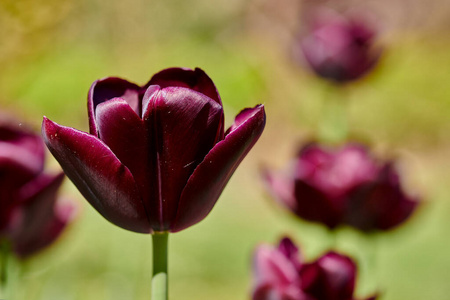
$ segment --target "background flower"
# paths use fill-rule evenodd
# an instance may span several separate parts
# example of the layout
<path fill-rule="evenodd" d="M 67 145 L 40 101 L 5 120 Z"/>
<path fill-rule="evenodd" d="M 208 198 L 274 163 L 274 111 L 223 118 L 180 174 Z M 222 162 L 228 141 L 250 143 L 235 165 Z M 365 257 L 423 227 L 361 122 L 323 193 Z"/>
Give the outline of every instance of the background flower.
<path fill-rule="evenodd" d="M 356 16 L 348 17 L 324 8 L 316 12 L 310 25 L 309 32 L 303 36 L 295 46 L 296 48 L 297 56 L 303 54 L 304 58 L 313 71 L 319 76 L 335 82 L 346 82 L 358 79 L 365 75 L 369 71 L 373 68 L 379 59 L 381 51 L 374 46 L 376 35 L 375 31 L 362 16 Z"/>
<path fill-rule="evenodd" d="M 349 225 L 362 231 L 381 230 L 387 230 L 395 227 L 404 222 L 412 213 L 418 204 L 417 200 L 407 194 L 401 186 L 399 177 L 391 162 L 381 164 L 373 158 L 364 146 L 356 144 L 348 144 L 340 148 L 331 148 L 316 144 L 308 144 L 302 148 L 296 158 L 284 172 L 275 172 L 265 171 L 264 178 L 267 187 L 275 199 L 288 208 L 294 213 L 305 220 L 321 223 L 332 229 L 341 225 Z"/>
<path fill-rule="evenodd" d="M 40 137 L 21 127 L 16 123 L 0 123 L 0 192 L 1 196 L 0 209 L 1 219 L 0 235 L 10 243 L 13 251 L 20 257 L 24 258 L 39 251 L 52 243 L 60 234 L 72 217 L 73 205 L 69 203 L 57 203 L 57 193 L 64 178 L 63 173 L 50 175 L 44 172 L 44 145 Z"/>
<path fill-rule="evenodd" d="M 252 298 L 255 300 L 269 300 L 273 299 L 290 300 L 344 300 L 355 299 L 354 294 L 357 270 L 356 265 L 351 258 L 335 252 L 329 252 L 323 255 L 316 260 L 310 263 L 303 262 L 299 255 L 298 249 L 289 238 L 283 238 L 277 247 L 273 247 L 266 245 L 261 245 L 254 252 L 253 271 L 254 281 Z M 366 299 L 374 299 L 377 297 L 374 296 Z"/>

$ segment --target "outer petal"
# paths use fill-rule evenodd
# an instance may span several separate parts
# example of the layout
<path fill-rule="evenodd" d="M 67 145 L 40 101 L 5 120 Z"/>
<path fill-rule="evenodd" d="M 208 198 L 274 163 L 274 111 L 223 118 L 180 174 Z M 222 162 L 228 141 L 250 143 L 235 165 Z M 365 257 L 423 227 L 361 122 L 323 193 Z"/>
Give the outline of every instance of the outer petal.
<path fill-rule="evenodd" d="M 30 255 L 51 243 L 61 232 L 65 225 L 69 220 L 70 214 L 61 215 L 55 209 L 55 205 L 57 192 L 64 178 L 64 173 L 60 173 L 52 176 L 43 174 L 23 186 L 20 192 L 20 197 L 22 198 L 21 205 L 17 208 L 16 215 L 16 221 L 11 223 L 10 233 L 16 253 L 23 257 Z"/>
<path fill-rule="evenodd" d="M 284 237 L 280 242 L 278 246 L 278 251 L 284 255 L 292 264 L 295 268 L 299 271 L 301 267 L 301 260 L 299 251 L 298 247 L 294 244 L 290 238 L 286 237 Z"/>
<path fill-rule="evenodd" d="M 0 230 L 2 230 L 7 226 L 12 215 L 14 206 L 17 205 L 18 189 L 24 184 L 33 178 L 43 170 L 44 162 L 44 145 L 40 136 L 30 132 L 25 129 L 20 127 L 19 122 L 10 120 L 4 119 L 0 120 Z"/>
<path fill-rule="evenodd" d="M 10 124 L 4 124 L 0 123 L 0 169 L 7 168 L 19 169 L 26 173 L 33 175 L 40 173 L 43 170 L 44 164 L 45 149 L 41 138 L 37 135 L 19 127 L 20 125 L 15 126 Z"/>
<path fill-rule="evenodd" d="M 144 113 L 144 122 L 148 131 L 148 135 L 151 140 L 150 148 L 154 154 L 155 168 L 151 173 L 154 178 L 148 178 L 152 183 L 156 192 L 145 199 L 145 204 L 152 208 L 149 219 L 153 222 L 151 227 L 163 231 L 170 230 L 171 224 L 176 215 L 178 203 L 182 192 L 189 178 L 199 164 L 218 141 L 217 131 L 220 125 L 221 117 L 223 113 L 222 107 L 205 95 L 186 88 L 174 87 L 167 87 L 157 92 L 152 94 Z M 144 97 L 144 103 L 148 102 Z"/>
<path fill-rule="evenodd" d="M 258 105 L 253 110 L 253 114 L 248 114 L 248 119 L 243 122 L 226 136 L 225 139 L 216 144 L 212 150 L 207 154 L 205 158 L 195 170 L 182 193 L 175 221 L 172 226 L 171 231 L 175 232 L 184 229 L 197 223 L 206 217 L 213 207 L 234 171 L 259 138 L 263 131 L 266 119 L 263 105 Z"/>
<path fill-rule="evenodd" d="M 27 240 L 22 239 L 14 242 L 14 250 L 20 258 L 25 258 L 37 252 L 53 243 L 61 234 L 71 220 L 74 214 L 75 208 L 73 204 L 69 203 L 65 203 L 61 204 L 57 204 L 53 209 L 53 213 L 49 219 L 48 218 L 45 226 L 41 227 L 39 232 L 36 232 L 37 235 L 31 237 Z"/>
<path fill-rule="evenodd" d="M 295 183 L 295 194 L 296 204 L 293 210 L 294 213 L 303 219 L 315 222 L 319 222 L 324 224 L 331 229 L 336 227 L 342 220 L 342 214 L 344 207 L 344 199 L 340 198 L 334 199 L 330 198 L 316 188 L 301 180 L 297 180 Z"/>
<path fill-rule="evenodd" d="M 339 149 L 331 149 L 315 144 L 309 144 L 301 150 L 300 154 L 297 161 L 296 175 L 324 193 L 330 197 L 335 198 L 343 196 L 354 187 L 371 179 L 377 174 L 378 168 L 375 162 L 368 152 L 366 148 L 357 144 L 349 144 Z"/>
<path fill-rule="evenodd" d="M 391 164 L 387 164 L 382 170 L 379 175 L 374 181 L 360 187 L 350 196 L 349 202 L 347 210 L 346 222 L 350 225 L 360 230 L 366 231 L 377 230 L 389 230 L 403 223 L 415 210 L 419 202 L 406 194 L 401 187 L 398 174 Z"/>
<path fill-rule="evenodd" d="M 128 168 L 124 166 L 104 143 L 92 135 L 70 128 L 61 126 L 44 117 L 42 132 L 45 142 L 52 153 L 58 161 L 66 174 L 77 187 L 82 194 L 98 212 L 111 222 L 125 229 L 145 233 L 150 232 L 148 220 L 135 182 Z"/>
<path fill-rule="evenodd" d="M 299 283 L 300 278 L 297 269 L 285 255 L 277 249 L 263 245 L 256 249 L 253 259 L 253 270 L 254 282 L 253 299 L 256 300 L 285 299 L 290 299 L 297 300 L 301 294 Z"/>
<path fill-rule="evenodd" d="M 356 264 L 348 257 L 334 252 L 330 252 L 321 257 L 315 262 L 304 266 L 301 273 L 302 290 L 317 300 L 327 300 L 331 299 L 336 300 L 344 300 L 353 299 L 353 295 L 356 276 Z"/>
<path fill-rule="evenodd" d="M 40 227 L 52 214 L 54 204 L 55 204 L 57 192 L 63 181 L 64 177 L 64 173 L 53 175 L 42 174 L 26 184 L 20 189 L 19 196 L 21 198 L 20 205 L 25 208 L 27 216 L 26 224 L 24 224 L 25 229 L 29 231 L 32 236 L 33 232 L 33 229 Z"/>
<path fill-rule="evenodd" d="M 88 107 L 89 123 L 90 133 L 93 135 L 97 135 L 97 127 L 95 117 L 95 110 L 98 104 L 99 104 L 110 99 L 119 97 L 124 99 L 133 109 L 140 116 L 141 108 L 141 103 L 140 98 L 141 88 L 135 84 L 120 78 L 109 77 L 102 79 L 96 81 L 92 84 L 88 94 Z"/>
<path fill-rule="evenodd" d="M 291 175 L 286 172 L 274 172 L 264 169 L 262 171 L 263 180 L 268 191 L 276 201 L 280 203 L 288 208 L 293 211 L 295 211 L 297 207 L 294 191 L 295 183 Z"/>

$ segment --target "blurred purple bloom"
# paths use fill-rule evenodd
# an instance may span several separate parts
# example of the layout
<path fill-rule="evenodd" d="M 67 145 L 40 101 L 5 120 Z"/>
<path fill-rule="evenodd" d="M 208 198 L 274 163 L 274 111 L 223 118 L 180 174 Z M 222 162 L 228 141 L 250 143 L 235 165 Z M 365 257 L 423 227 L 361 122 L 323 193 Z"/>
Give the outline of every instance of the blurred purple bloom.
<path fill-rule="evenodd" d="M 21 257 L 26 257 L 40 250 L 53 242 L 60 234 L 72 216 L 73 206 L 69 203 L 56 203 L 58 190 L 64 178 L 64 173 L 54 175 L 44 174 L 44 145 L 40 137 L 17 126 L 3 122 L 0 126 L 0 235 L 11 243 L 14 252 Z"/>
<path fill-rule="evenodd" d="M 374 160 L 363 146 L 355 144 L 349 144 L 339 149 L 329 149 L 316 144 L 309 144 L 301 149 L 295 161 L 290 164 L 290 169 L 284 172 L 265 172 L 264 179 L 271 194 L 281 203 L 297 215 L 305 220 L 322 223 L 331 229 L 344 224 L 352 226 L 362 231 L 381 230 L 388 230 L 402 223 L 410 216 L 417 206 L 418 202 L 404 192 L 400 184 L 399 176 L 390 162 L 380 166 L 378 162 Z"/>
<path fill-rule="evenodd" d="M 153 76 L 147 84 L 141 87 L 120 78 L 107 78 L 94 82 L 89 92 L 88 103 L 90 134 L 71 128 L 61 126 L 44 117 L 42 130 L 45 142 L 67 175 L 96 210 L 112 223 L 125 229 L 142 233 L 165 232 L 177 232 L 197 223 L 208 215 L 234 171 L 261 135 L 265 125 L 265 113 L 262 105 L 243 110 L 237 117 L 233 125 L 225 132 L 222 102 L 214 84 L 201 69 L 170 68 L 162 71 Z"/>
<path fill-rule="evenodd" d="M 308 33 L 302 38 L 300 44 L 296 45 L 296 52 L 301 52 L 309 65 L 316 74 L 324 78 L 337 82 L 347 82 L 353 80 L 358 79 L 367 73 L 377 62 L 382 52 L 378 49 L 374 49 L 374 41 L 376 33 L 361 17 L 357 19 L 353 18 L 349 18 L 327 10 L 320 10 L 314 17 Z"/>
<path fill-rule="evenodd" d="M 322 256 L 312 263 L 304 263 L 298 253 L 299 251 L 289 238 L 283 238 L 277 248 L 266 245 L 262 245 L 257 248 L 254 254 L 253 266 L 254 282 L 252 300 L 350 300 L 355 299 L 353 295 L 355 289 L 356 273 L 357 271 L 355 263 L 348 257 L 334 252 L 330 252 Z M 375 300 L 376 296 L 366 299 Z"/>

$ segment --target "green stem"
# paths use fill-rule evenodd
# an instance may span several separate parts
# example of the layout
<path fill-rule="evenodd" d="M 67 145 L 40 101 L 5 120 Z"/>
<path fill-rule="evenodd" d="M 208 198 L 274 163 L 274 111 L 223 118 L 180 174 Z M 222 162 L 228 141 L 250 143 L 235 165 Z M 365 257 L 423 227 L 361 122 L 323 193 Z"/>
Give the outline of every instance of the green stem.
<path fill-rule="evenodd" d="M 1 295 L 2 297 L 6 295 L 8 279 L 8 272 L 9 252 L 9 246 L 7 242 L 3 241 L 0 246 L 0 276 L 0 289 Z"/>
<path fill-rule="evenodd" d="M 337 236 L 337 231 L 336 229 L 332 229 L 326 228 L 327 239 L 326 248 L 325 250 L 328 251 L 332 250 L 336 250 L 337 246 L 338 237 Z"/>
<path fill-rule="evenodd" d="M 343 87 L 332 85 L 328 85 L 324 90 L 324 95 L 321 120 L 319 126 L 319 136 L 322 141 L 332 143 L 338 143 L 343 141 L 347 138 L 348 132 L 347 107 L 347 102 L 345 98 Z"/>
<path fill-rule="evenodd" d="M 380 282 L 379 281 L 378 273 L 379 269 L 379 236 L 377 233 L 375 233 L 364 235 L 364 242 L 366 247 L 367 265 L 367 274 L 370 274 L 368 281 L 367 279 L 368 287 L 368 292 L 375 293 L 379 287 Z"/>
<path fill-rule="evenodd" d="M 168 256 L 168 233 L 157 233 L 152 235 L 153 241 L 153 275 L 152 279 L 151 300 L 168 300 L 168 272 L 167 268 Z"/>

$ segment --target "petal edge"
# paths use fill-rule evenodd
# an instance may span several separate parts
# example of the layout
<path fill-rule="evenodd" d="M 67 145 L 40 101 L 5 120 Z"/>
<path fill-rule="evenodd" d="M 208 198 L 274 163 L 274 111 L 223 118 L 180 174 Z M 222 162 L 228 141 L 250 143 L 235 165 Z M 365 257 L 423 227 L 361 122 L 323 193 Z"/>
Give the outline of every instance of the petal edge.
<path fill-rule="evenodd" d="M 117 158 L 103 142 L 94 136 L 72 128 L 61 126 L 44 117 L 42 128 L 42 134 L 46 145 L 61 165 L 66 174 L 95 209 L 109 221 L 116 225 L 128 230 L 144 233 L 149 233 L 151 230 L 134 180 L 130 172 Z"/>
<path fill-rule="evenodd" d="M 259 138 L 263 131 L 266 119 L 263 105 L 259 105 L 254 108 L 254 114 L 248 114 L 248 119 L 242 122 L 227 135 L 224 140 L 218 142 L 197 167 L 189 179 L 182 193 L 177 211 L 177 215 L 171 229 L 172 232 L 180 231 L 201 221 L 209 214 L 225 186 L 237 167 Z M 240 119 L 238 115 L 235 119 Z"/>

